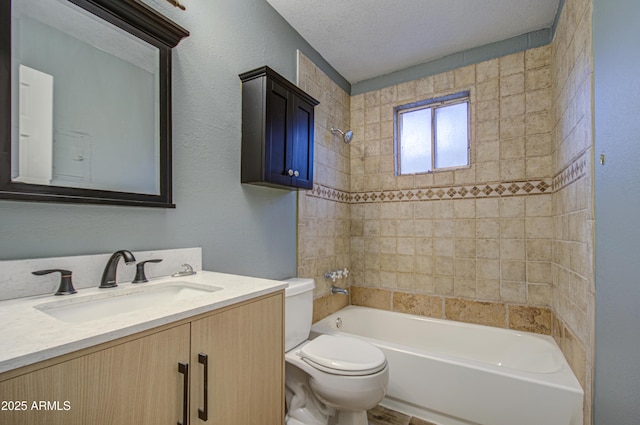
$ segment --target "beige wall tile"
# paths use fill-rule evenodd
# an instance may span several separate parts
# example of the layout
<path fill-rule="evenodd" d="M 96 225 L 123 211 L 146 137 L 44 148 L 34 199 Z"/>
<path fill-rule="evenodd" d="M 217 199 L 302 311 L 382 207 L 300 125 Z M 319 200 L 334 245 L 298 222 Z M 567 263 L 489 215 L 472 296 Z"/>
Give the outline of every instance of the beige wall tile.
<path fill-rule="evenodd" d="M 480 199 L 476 200 L 476 216 L 478 219 L 492 217 L 500 217 L 500 210 L 499 199 L 496 198 L 492 199 Z"/>
<path fill-rule="evenodd" d="M 451 298 L 445 299 L 445 317 L 451 320 L 500 327 L 506 327 L 506 307 L 502 304 L 497 303 L 483 302 Z"/>
<path fill-rule="evenodd" d="M 477 296 L 478 300 L 500 301 L 500 279 L 478 279 L 476 284 L 477 290 Z"/>
<path fill-rule="evenodd" d="M 500 75 L 501 77 L 524 72 L 525 64 L 525 53 L 523 52 L 513 54 L 509 55 L 499 58 L 500 70 Z"/>
<path fill-rule="evenodd" d="M 479 81 L 476 87 L 476 101 L 481 102 L 495 99 L 499 99 L 500 95 L 500 80 L 496 79 L 492 79 L 482 82 Z"/>
<path fill-rule="evenodd" d="M 479 259 L 500 259 L 500 239 L 477 239 L 476 243 L 477 257 Z"/>
<path fill-rule="evenodd" d="M 391 296 L 391 292 L 387 290 L 356 286 L 351 286 L 350 291 L 350 296 L 351 304 L 388 310 L 392 309 Z"/>
<path fill-rule="evenodd" d="M 486 162 L 480 162 L 476 164 L 476 174 L 478 181 L 483 182 L 495 182 L 500 181 L 500 161 L 488 161 Z"/>
<path fill-rule="evenodd" d="M 482 259 L 477 261 L 477 278 L 484 280 L 496 280 L 500 279 L 500 264 L 499 260 Z"/>
<path fill-rule="evenodd" d="M 585 425 L 591 425 L 593 360 L 594 342 L 594 315 L 590 314 L 589 301 L 593 299 L 594 276 L 592 264 L 585 266 L 593 256 L 593 234 L 585 235 L 578 228 L 587 228 L 592 211 L 592 197 L 581 191 L 578 197 L 579 180 L 556 189 L 552 196 L 553 234 L 552 287 L 551 304 L 555 314 L 554 335 L 574 372 L 585 389 Z M 566 2 L 559 20 L 555 39 L 551 46 L 550 68 L 542 68 L 528 76 L 527 84 L 541 88 L 546 85 L 544 72 L 548 69 L 553 102 L 551 110 L 553 127 L 552 150 L 552 172 L 558 174 L 580 162 L 583 154 L 590 159 L 593 142 L 591 113 L 592 95 L 591 71 L 591 23 L 592 3 L 574 0 Z M 591 186 L 591 169 L 587 166 L 583 179 Z"/>
<path fill-rule="evenodd" d="M 525 75 L 523 72 L 506 76 L 500 76 L 500 96 L 503 97 L 515 95 L 519 94 L 524 93 L 525 89 Z"/>
<path fill-rule="evenodd" d="M 500 118 L 506 118 L 520 115 L 524 115 L 525 111 L 525 93 L 520 94 L 512 95 L 500 98 Z"/>
<path fill-rule="evenodd" d="M 526 264 L 524 261 L 520 261 L 502 260 L 501 263 L 501 279 L 508 281 L 512 281 L 525 282 L 526 278 Z"/>
<path fill-rule="evenodd" d="M 593 221 L 589 169 L 585 178 L 554 192 L 537 195 L 451 200 L 389 201 L 366 204 L 351 203 L 340 209 L 331 206 L 336 202 L 299 195 L 299 274 L 320 274 L 323 269 L 348 260 L 351 265 L 351 303 L 426 314 L 444 303 L 446 318 L 544 333 L 551 328 L 549 314 L 553 311 L 562 330 L 554 335 L 584 383 L 590 382 L 591 353 L 589 303 L 593 298 L 592 232 L 587 224 Z M 324 101 L 316 117 L 316 170 L 318 183 L 346 191 L 419 190 L 474 185 L 481 189 L 487 184 L 553 178 L 592 145 L 590 107 L 590 2 L 567 0 L 553 44 L 356 96 L 344 94 L 308 60 L 305 87 Z M 462 170 L 399 176 L 394 175 L 393 106 L 452 93 L 461 90 L 471 91 L 471 167 Z M 356 135 L 350 147 L 339 143 L 326 127 L 336 122 L 353 129 Z M 317 314 L 331 312 L 340 300 L 328 297 L 326 282 L 319 282 Z"/>
<path fill-rule="evenodd" d="M 498 78 L 500 74 L 499 59 L 493 59 L 488 61 L 482 62 L 476 65 L 476 79 L 478 83 L 485 82 L 489 80 L 493 80 Z"/>
<path fill-rule="evenodd" d="M 437 318 L 443 318 L 443 314 L 444 300 L 440 297 L 421 294 L 414 294 L 402 292 L 395 292 L 393 295 L 393 310 L 399 312 Z"/>
<path fill-rule="evenodd" d="M 508 308 L 508 327 L 511 329 L 547 335 L 551 335 L 551 310 L 547 308 L 543 308 L 517 305 L 510 305 Z"/>
<path fill-rule="evenodd" d="M 552 284 L 543 284 L 527 283 L 527 297 L 528 303 L 532 305 L 543 306 L 552 306 L 552 293 L 553 289 Z"/>
<path fill-rule="evenodd" d="M 541 68 L 527 70 L 526 75 L 526 87 L 527 91 L 533 91 L 537 90 L 544 89 L 551 87 L 551 82 L 550 67 L 543 67 Z"/>
<path fill-rule="evenodd" d="M 450 296 L 454 295 L 454 284 L 452 276 L 442 276 L 434 275 L 434 293 L 439 295 Z"/>
<path fill-rule="evenodd" d="M 462 68 L 457 69 L 453 71 L 454 82 L 454 86 L 456 89 L 460 89 L 469 87 L 475 83 L 476 75 L 475 65 L 470 65 Z"/>
<path fill-rule="evenodd" d="M 500 289 L 502 302 L 511 303 L 527 303 L 527 285 L 523 282 L 514 282 L 502 280 Z"/>
<path fill-rule="evenodd" d="M 525 65 L 527 70 L 539 68 L 549 66 L 551 62 L 551 46 L 543 46 L 536 48 L 527 50 L 525 53 Z"/>

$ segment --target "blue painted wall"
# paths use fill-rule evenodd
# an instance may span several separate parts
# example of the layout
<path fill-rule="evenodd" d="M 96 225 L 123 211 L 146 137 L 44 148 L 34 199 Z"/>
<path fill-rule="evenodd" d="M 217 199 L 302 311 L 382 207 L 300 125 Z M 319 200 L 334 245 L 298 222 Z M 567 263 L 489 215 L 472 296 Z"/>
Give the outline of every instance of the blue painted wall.
<path fill-rule="evenodd" d="M 0 260 L 105 253 L 119 249 L 142 250 L 199 246 L 203 247 L 203 265 L 206 269 L 273 278 L 283 278 L 296 275 L 296 192 L 240 185 L 241 107 L 241 86 L 238 74 L 267 64 L 292 81 L 296 80 L 297 49 L 301 50 L 327 72 L 348 88 L 348 84 L 263 0 L 242 0 L 188 1 L 186 11 L 181 11 L 160 0 L 147 0 L 148 4 L 160 11 L 190 31 L 191 35 L 177 46 L 173 58 L 173 122 L 174 194 L 175 210 L 145 208 L 0 201 Z"/>
<path fill-rule="evenodd" d="M 630 425 L 640 423 L 640 165 L 640 56 L 638 46 L 640 35 L 640 2 L 623 0 L 594 0 L 593 26 L 595 108 L 595 149 L 596 285 L 596 337 L 594 423 L 598 425 Z M 600 154 L 606 154 L 606 165 L 598 164 Z"/>

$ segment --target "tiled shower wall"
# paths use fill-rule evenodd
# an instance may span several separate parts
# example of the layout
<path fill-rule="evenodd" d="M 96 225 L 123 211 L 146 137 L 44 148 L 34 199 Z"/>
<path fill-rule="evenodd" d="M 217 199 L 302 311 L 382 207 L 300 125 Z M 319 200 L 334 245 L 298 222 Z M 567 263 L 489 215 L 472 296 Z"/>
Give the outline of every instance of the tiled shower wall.
<path fill-rule="evenodd" d="M 355 135 L 351 152 L 351 258 L 353 273 L 352 303 L 452 319 L 551 334 L 552 280 L 551 268 L 553 228 L 551 184 L 552 171 L 550 45 L 506 56 L 455 70 L 352 97 L 351 102 L 351 122 Z M 470 91 L 471 165 L 465 169 L 396 177 L 394 170 L 394 106 L 462 91 Z"/>
<path fill-rule="evenodd" d="M 298 86 L 321 102 L 315 109 L 314 144 L 314 191 L 298 191 L 298 277 L 314 277 L 316 284 L 314 299 L 314 321 L 327 315 L 349 304 L 349 296 L 328 294 L 332 281 L 324 278 L 324 272 L 338 269 L 351 268 L 349 243 L 350 219 L 350 205 L 347 199 L 340 195 L 348 194 L 350 189 L 349 162 L 350 155 L 349 146 L 343 142 L 341 136 L 332 133 L 330 128 L 348 129 L 350 120 L 350 96 L 338 86 L 303 54 L 298 53 Z M 348 286 L 349 278 L 335 282 L 341 286 Z"/>
<path fill-rule="evenodd" d="M 592 2 L 588 0 L 566 0 L 552 47 L 552 66 L 551 70 L 553 123 L 553 164 L 554 178 L 553 211 L 554 223 L 552 275 L 554 288 L 552 305 L 555 316 L 553 335 L 560 346 L 585 391 L 584 424 L 591 424 L 594 353 L 595 307 L 595 294 L 593 261 L 594 251 L 594 231 L 592 166 L 593 162 L 592 79 Z"/>
<path fill-rule="evenodd" d="M 316 113 L 316 149 L 314 190 L 298 193 L 298 276 L 316 278 L 314 321 L 348 304 L 346 297 L 327 295 L 331 282 L 323 278 L 325 271 L 349 266 L 353 273 L 339 285 L 350 285 L 351 303 L 424 315 L 550 334 L 556 339 L 585 390 L 585 424 L 591 424 L 594 319 L 592 150 L 591 91 L 591 2 L 587 0 L 566 0 L 552 44 L 360 95 L 350 97 L 301 54 L 299 58 L 299 86 L 321 101 Z M 468 90 L 471 96 L 471 166 L 465 169 L 410 176 L 394 176 L 393 106 Z M 350 148 L 329 130 L 337 126 L 354 129 L 354 138 Z"/>

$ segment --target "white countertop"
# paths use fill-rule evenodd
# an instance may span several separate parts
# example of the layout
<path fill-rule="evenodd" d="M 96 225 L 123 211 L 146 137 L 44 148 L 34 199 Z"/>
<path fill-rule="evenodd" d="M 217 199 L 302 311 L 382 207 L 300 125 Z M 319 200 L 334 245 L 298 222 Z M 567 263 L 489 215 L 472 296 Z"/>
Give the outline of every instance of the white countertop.
<path fill-rule="evenodd" d="M 194 275 L 176 278 L 169 277 L 152 279 L 146 283 L 138 284 L 124 283 L 115 288 L 104 289 L 92 288 L 78 290 L 76 294 L 64 296 L 46 295 L 4 301 L 0 302 L 0 373 L 123 337 L 240 302 L 283 289 L 287 286 L 287 282 L 204 271 L 199 271 Z M 166 304 L 141 308 L 134 311 L 99 319 L 76 323 L 63 322 L 50 316 L 36 307 L 41 304 L 89 297 L 93 298 L 109 292 L 129 291 L 135 288 L 163 285 L 175 281 L 214 286 L 221 290 Z"/>

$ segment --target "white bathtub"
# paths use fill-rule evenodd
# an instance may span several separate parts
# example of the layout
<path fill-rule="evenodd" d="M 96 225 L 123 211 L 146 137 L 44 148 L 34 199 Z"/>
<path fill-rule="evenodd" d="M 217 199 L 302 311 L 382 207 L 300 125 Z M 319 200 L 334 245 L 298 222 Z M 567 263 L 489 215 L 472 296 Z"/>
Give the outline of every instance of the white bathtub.
<path fill-rule="evenodd" d="M 314 324 L 312 334 L 343 334 L 364 339 L 382 349 L 389 363 L 390 378 L 387 396 L 381 404 L 392 409 L 431 421 L 440 425 L 582 425 L 583 391 L 555 342 L 551 337 L 490 327 L 429 318 L 362 307 L 349 306 Z"/>

